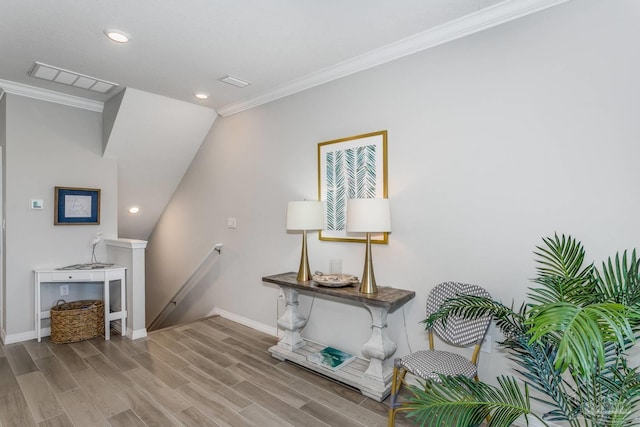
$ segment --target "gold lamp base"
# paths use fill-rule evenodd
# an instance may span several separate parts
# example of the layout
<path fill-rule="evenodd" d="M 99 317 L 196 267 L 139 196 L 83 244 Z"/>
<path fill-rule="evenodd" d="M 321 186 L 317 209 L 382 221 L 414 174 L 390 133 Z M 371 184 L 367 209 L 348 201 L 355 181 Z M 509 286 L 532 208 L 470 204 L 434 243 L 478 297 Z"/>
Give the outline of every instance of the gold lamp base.
<path fill-rule="evenodd" d="M 374 294 L 378 292 L 375 279 L 371 251 L 371 233 L 367 232 L 366 235 L 366 248 L 364 269 L 360 286 L 359 292 L 366 294 Z"/>
<path fill-rule="evenodd" d="M 300 264 L 297 277 L 297 280 L 305 282 L 311 280 L 311 274 L 308 260 L 307 245 L 307 231 L 303 229 L 302 246 L 301 257 Z"/>

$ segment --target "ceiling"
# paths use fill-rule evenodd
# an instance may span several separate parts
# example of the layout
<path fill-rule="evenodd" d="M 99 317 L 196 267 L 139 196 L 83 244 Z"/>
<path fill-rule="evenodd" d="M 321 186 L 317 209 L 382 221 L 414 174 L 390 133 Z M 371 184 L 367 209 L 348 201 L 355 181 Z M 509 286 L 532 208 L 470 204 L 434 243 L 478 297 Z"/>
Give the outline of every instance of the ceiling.
<path fill-rule="evenodd" d="M 358 0 L 187 0 L 87 0 L 1 0 L 0 5 L 0 79 L 104 102 L 124 88 L 128 87 L 216 109 L 223 116 L 324 82 L 375 64 L 361 62 L 369 55 L 378 55 L 377 63 L 393 59 L 384 49 L 413 39 L 413 52 L 429 46 L 415 42 L 417 37 L 462 17 L 474 16 L 483 11 L 516 10 L 508 19 L 494 19 L 495 11 L 485 21 L 491 26 L 560 2 L 556 0 Z M 37 79 L 26 74 L 36 61 L 119 84 L 119 89 L 103 94 Z M 130 34 L 130 43 L 118 44 L 106 38 L 103 30 L 116 28 Z M 219 81 L 228 74 L 252 82 L 248 87 L 238 88 Z M 197 90 L 210 94 L 209 100 L 199 101 L 193 95 Z M 453 34 L 450 39 L 483 29 L 475 23 L 478 28 Z M 431 45 L 445 42 L 432 37 Z"/>
<path fill-rule="evenodd" d="M 136 0 L 0 0 L 0 98 L 6 92 L 37 98 L 103 113 L 104 154 L 118 158 L 118 236 L 147 239 L 216 117 L 230 115 L 386 62 L 442 44 L 562 3 L 566 0 Z M 117 84 L 118 88 L 104 94 L 30 77 L 28 73 L 35 61 Z M 129 44 L 119 44 L 108 39 L 103 32 L 108 29 L 118 29 L 130 35 Z M 250 82 L 249 86 L 240 88 L 218 81 L 228 74 Z M 194 92 L 205 92 L 211 96 L 206 100 L 196 100 Z M 133 205 L 140 206 L 140 213 L 132 216 L 126 210 Z"/>

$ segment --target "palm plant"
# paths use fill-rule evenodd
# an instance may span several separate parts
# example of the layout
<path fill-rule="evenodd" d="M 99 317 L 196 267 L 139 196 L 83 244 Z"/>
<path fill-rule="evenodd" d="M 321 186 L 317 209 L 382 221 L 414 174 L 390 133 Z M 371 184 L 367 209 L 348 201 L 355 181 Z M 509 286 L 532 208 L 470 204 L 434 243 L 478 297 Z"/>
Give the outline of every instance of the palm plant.
<path fill-rule="evenodd" d="M 508 426 L 521 416 L 528 422 L 531 416 L 543 422 L 560 421 L 571 426 L 628 426 L 640 424 L 637 408 L 640 397 L 640 373 L 637 367 L 629 367 L 627 355 L 640 333 L 640 262 L 634 250 L 629 256 L 626 252 L 604 262 L 600 271 L 592 264 L 584 266 L 585 252 L 580 242 L 569 236 L 543 238 L 544 245 L 536 250 L 537 276 L 533 281 L 536 286 L 529 288 L 528 298 L 533 301 L 516 309 L 487 298 L 460 296 L 446 302 L 443 308 L 424 321 L 428 329 L 437 321 L 446 322 L 449 316 L 472 318 L 491 314 L 505 338 L 500 344 L 517 366 L 516 371 L 523 381 L 519 383 L 514 376 L 499 376 L 497 386 L 455 377 L 442 377 L 440 383 L 430 382 L 421 387 L 411 386 L 412 395 L 405 404 L 408 415 L 421 425 L 471 426 L 487 420 L 489 426 Z M 539 415 L 531 412 L 530 399 L 537 399 L 552 408 L 547 413 Z M 530 389 L 536 390 L 535 397 L 529 394 Z"/>

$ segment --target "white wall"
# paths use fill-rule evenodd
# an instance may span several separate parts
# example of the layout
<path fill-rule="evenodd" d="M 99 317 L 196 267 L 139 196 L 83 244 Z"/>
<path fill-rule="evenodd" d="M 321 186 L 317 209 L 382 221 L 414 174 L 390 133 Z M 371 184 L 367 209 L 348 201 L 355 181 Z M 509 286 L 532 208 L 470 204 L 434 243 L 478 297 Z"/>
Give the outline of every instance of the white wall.
<path fill-rule="evenodd" d="M 278 290 L 261 282 L 262 276 L 298 269 L 301 235 L 285 232 L 286 202 L 317 197 L 317 144 L 323 141 L 388 129 L 389 195 L 392 205 L 393 229 L 389 244 L 372 248 L 378 284 L 414 290 L 418 296 L 404 307 L 409 342 L 412 350 L 427 345 L 422 325 L 426 295 L 435 284 L 449 280 L 481 284 L 504 303 L 521 302 L 534 275 L 533 248 L 555 232 L 572 234 L 586 245 L 588 259 L 599 261 L 616 251 L 637 246 L 640 236 L 637 219 L 640 203 L 637 193 L 640 126 L 636 113 L 640 110 L 640 58 L 634 54 L 640 31 L 637 21 L 640 5 L 630 0 L 613 2 L 588 0 L 573 2 L 236 115 L 217 120 L 152 235 L 147 250 L 147 320 L 153 319 L 214 243 L 224 242 L 223 254 L 212 263 L 184 319 L 205 314 L 214 307 L 275 328 Z M 370 334 L 368 314 L 363 308 L 316 300 L 304 336 L 357 353 Z M 343 258 L 343 271 L 360 275 L 364 256 L 363 244 L 322 242 L 311 236 L 309 243 L 311 269 L 327 270 L 330 258 Z M 409 353 L 402 309 L 389 316 L 390 334 L 399 345 L 397 355 Z M 504 372 L 505 360 L 495 353 L 481 355 L 480 376 L 488 379 Z M 238 229 L 226 229 L 226 217 L 237 217 Z M 312 304 L 303 296 L 300 310 L 306 314 Z"/>
<path fill-rule="evenodd" d="M 6 320 L 6 312 L 4 303 L 6 296 L 6 290 L 4 286 L 5 280 L 5 247 L 4 230 L 2 226 L 2 221 L 5 217 L 5 202 L 4 198 L 6 181 L 3 172 L 6 166 L 4 152 L 6 144 L 6 95 L 0 91 L 0 150 L 2 150 L 2 155 L 0 161 L 0 168 L 2 168 L 0 172 L 0 247 L 1 254 L 0 259 L 0 334 L 5 330 L 4 327 Z"/>
<path fill-rule="evenodd" d="M 6 294 L 5 303 L 6 317 L 5 332 L 10 342 L 33 337 L 34 326 L 33 311 L 34 307 L 33 268 L 54 267 L 91 261 L 91 240 L 98 231 L 109 237 L 117 237 L 117 165 L 115 159 L 102 159 L 102 145 L 101 114 L 8 94 L 6 98 L 6 141 L 4 177 L 6 185 L 5 198 L 6 220 Z M 101 188 L 101 225 L 53 226 L 54 186 Z M 29 199 L 44 199 L 44 210 L 29 210 Z M 52 290 L 44 298 L 43 304 L 53 304 L 58 297 L 57 290 Z M 66 298 L 73 300 L 88 295 L 79 287 Z M 98 259 L 103 261 L 107 250 L 101 245 L 98 249 Z M 98 288 L 95 295 L 102 295 Z"/>

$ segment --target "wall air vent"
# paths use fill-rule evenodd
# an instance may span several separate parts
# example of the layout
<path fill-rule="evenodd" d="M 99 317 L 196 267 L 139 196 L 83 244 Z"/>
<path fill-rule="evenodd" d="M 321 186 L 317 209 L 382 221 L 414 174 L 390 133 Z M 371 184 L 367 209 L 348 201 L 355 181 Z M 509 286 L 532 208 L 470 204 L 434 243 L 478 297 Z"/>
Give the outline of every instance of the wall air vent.
<path fill-rule="evenodd" d="M 33 77 L 54 82 L 63 84 L 104 94 L 119 86 L 118 84 L 110 82 L 53 66 L 38 62 L 35 62 L 28 74 Z"/>

